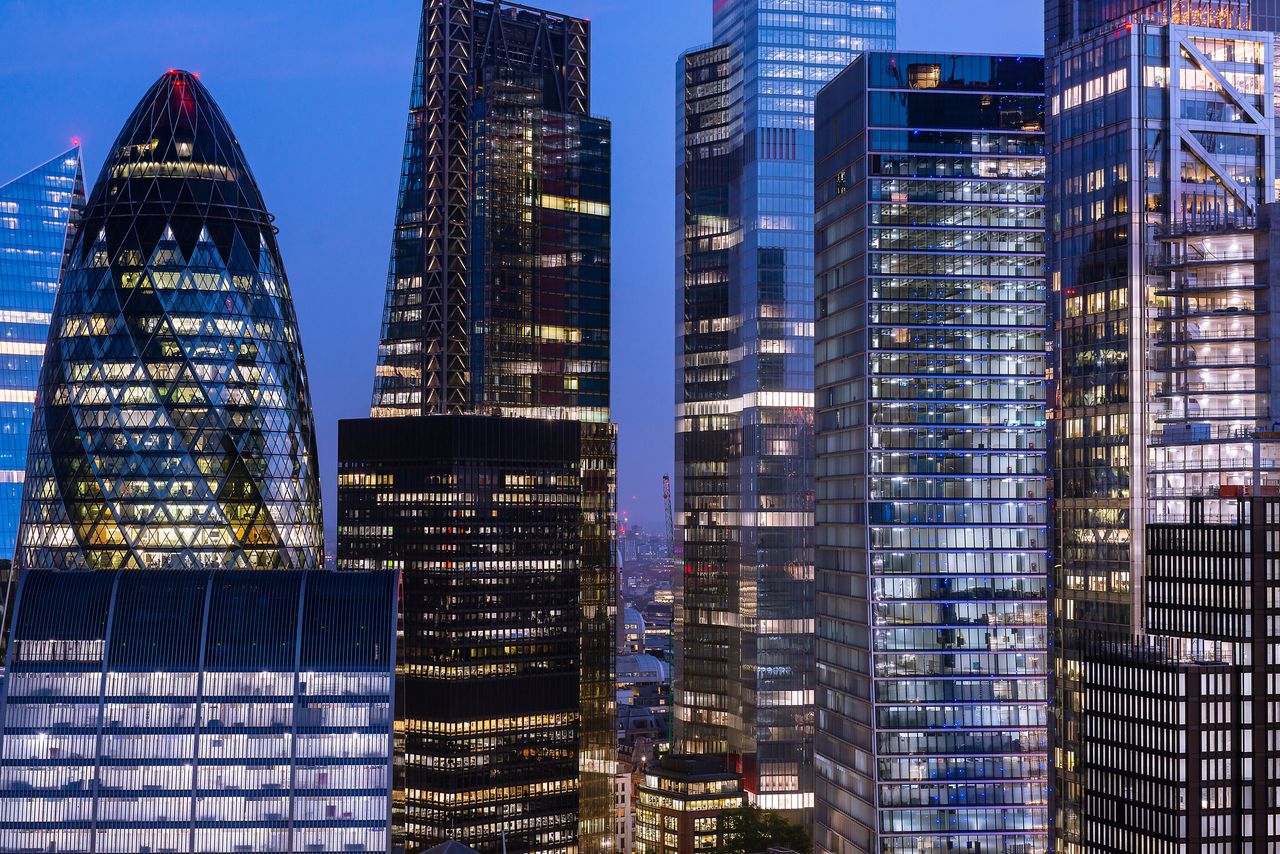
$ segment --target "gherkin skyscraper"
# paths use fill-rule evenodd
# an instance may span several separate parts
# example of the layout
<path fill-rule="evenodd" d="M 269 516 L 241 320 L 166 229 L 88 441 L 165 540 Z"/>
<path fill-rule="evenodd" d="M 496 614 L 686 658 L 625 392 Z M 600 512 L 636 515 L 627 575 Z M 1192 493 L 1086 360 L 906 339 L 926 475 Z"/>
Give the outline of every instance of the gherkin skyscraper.
<path fill-rule="evenodd" d="M 33 420 L 16 560 L 25 568 L 207 568 L 302 569 L 322 564 L 320 496 L 311 405 L 294 310 L 269 213 L 230 126 L 204 86 L 191 73 L 170 70 L 151 87 L 128 120 L 108 155 L 87 204 L 55 304 Z"/>

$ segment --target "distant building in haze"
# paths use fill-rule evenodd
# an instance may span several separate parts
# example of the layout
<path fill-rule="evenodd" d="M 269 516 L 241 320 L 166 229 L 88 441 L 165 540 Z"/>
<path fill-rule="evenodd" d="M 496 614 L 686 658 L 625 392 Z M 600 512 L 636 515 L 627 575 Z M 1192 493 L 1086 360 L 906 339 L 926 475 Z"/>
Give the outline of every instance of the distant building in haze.
<path fill-rule="evenodd" d="M 39 375 L 64 257 L 70 240 L 74 238 L 74 225 L 85 200 L 80 154 L 78 145 L 0 187 L 0 560 L 11 560 L 16 542 L 30 428 Z"/>
<path fill-rule="evenodd" d="M 1044 61 L 1027 57 L 868 52 L 821 91 L 817 108 L 817 674 L 817 795 L 815 849 L 821 853 L 980 850 L 1026 854 L 1046 850 L 1047 707 L 1046 297 L 1044 279 Z"/>
<path fill-rule="evenodd" d="M 395 834 L 411 854 L 452 838 L 485 852 L 603 852 L 613 841 L 616 464 L 615 429 L 609 422 L 611 128 L 590 114 L 589 21 L 501 0 L 424 0 L 370 420 L 344 422 L 340 449 L 339 568 L 403 568 L 405 593 L 403 621 L 412 633 L 404 647 L 403 766 Z M 477 644 L 470 661 L 457 660 L 449 649 Z M 435 698 L 430 692 L 444 685 L 454 699 Z"/>
<path fill-rule="evenodd" d="M 740 756 L 747 786 L 763 808 L 802 811 L 813 807 L 814 598 L 813 357 L 813 112 L 816 92 L 863 51 L 895 47 L 896 3 L 839 1 L 810 4 L 780 4 L 758 0 L 721 0 L 714 4 L 713 46 L 684 54 L 678 65 L 677 220 L 676 520 L 684 556 L 675 614 L 676 751 Z"/>

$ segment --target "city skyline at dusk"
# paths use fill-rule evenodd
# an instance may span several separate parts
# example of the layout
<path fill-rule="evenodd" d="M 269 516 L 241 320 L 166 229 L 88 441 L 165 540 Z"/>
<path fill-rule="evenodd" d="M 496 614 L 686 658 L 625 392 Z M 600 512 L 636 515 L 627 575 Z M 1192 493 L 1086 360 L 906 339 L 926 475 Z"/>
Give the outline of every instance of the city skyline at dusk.
<path fill-rule="evenodd" d="M 303 0 L 88 4 L 0 0 L 0 644 L 0 852 L 513 854 L 1280 854 L 1280 0 Z"/>
<path fill-rule="evenodd" d="M 68 11 L 15 0 L 1 0 L 0 120 L 25 132 L 0 136 L 0 181 L 15 178 L 79 139 L 87 176 L 96 175 L 120 124 L 141 90 L 168 67 L 191 69 L 214 88 L 253 165 L 255 177 L 272 203 L 293 290 L 313 394 L 328 545 L 332 549 L 336 506 L 336 426 L 339 419 L 368 415 L 404 133 L 402 109 L 410 87 L 420 3 L 402 0 L 353 9 L 337 2 L 280 2 L 269 9 L 241 0 L 159 14 L 139 1 Z M 555 10 L 591 19 L 593 48 L 592 113 L 614 122 L 613 251 L 613 416 L 619 425 L 619 512 L 652 531 L 662 529 L 661 476 L 673 471 L 674 212 L 676 57 L 711 38 L 711 4 L 684 0 L 564 0 Z M 1042 21 L 1038 8 L 1010 17 L 1002 0 L 977 0 L 960 8 L 934 0 L 899 0 L 897 44 L 906 49 L 1040 54 Z M 130 39 L 130 51 L 113 50 L 106 32 Z M 58 51 L 35 50 L 57 39 Z"/>

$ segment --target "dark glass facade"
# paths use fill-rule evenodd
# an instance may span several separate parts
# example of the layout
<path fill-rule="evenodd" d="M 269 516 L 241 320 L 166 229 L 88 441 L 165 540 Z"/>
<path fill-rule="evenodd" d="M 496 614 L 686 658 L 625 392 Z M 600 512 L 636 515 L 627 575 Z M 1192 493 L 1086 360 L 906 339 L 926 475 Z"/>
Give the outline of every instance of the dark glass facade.
<path fill-rule="evenodd" d="M 604 744 L 595 743 L 604 716 L 611 727 L 612 681 L 600 686 L 593 674 L 611 655 L 593 646 L 600 636 L 612 643 L 610 614 L 598 604 L 608 593 L 595 587 L 611 548 L 612 514 L 608 493 L 615 450 L 611 431 L 567 420 L 538 420 L 483 416 L 439 416 L 345 421 L 339 427 L 339 566 L 343 569 L 398 569 L 404 571 L 400 706 L 404 802 L 398 828 L 408 851 L 422 851 L 446 839 L 457 839 L 483 852 L 579 851 L 580 823 L 594 818 L 587 789 L 613 756 L 613 729 Z M 606 789 L 605 818 L 611 822 L 611 789 Z"/>
<path fill-rule="evenodd" d="M 40 368 L 67 244 L 74 235 L 73 225 L 84 203 L 83 177 L 78 146 L 72 148 L 0 187 L 0 559 L 12 560 L 17 535 L 29 435 Z"/>
<path fill-rule="evenodd" d="M 323 542 L 311 406 L 296 319 L 271 219 L 233 132 L 204 86 L 190 73 L 170 70 L 143 97 L 113 145 L 89 199 L 58 290 L 33 418 L 16 562 L 22 567 L 42 569 L 308 568 L 321 566 Z"/>
<path fill-rule="evenodd" d="M 1047 849 L 1047 683 L 1046 300 L 1044 280 L 1044 66 L 1041 58 L 868 52 L 821 91 L 817 99 L 816 170 L 817 712 L 815 846 L 820 852 L 934 852 L 954 849 L 1019 854 Z"/>
<path fill-rule="evenodd" d="M 609 399 L 610 124 L 589 115 L 589 21 L 497 0 L 425 0 L 415 71 L 372 412 L 376 416 L 469 412 L 608 422 Z"/>
<path fill-rule="evenodd" d="M 397 574 L 260 571 L 25 572 L 17 589 L 0 716 L 0 849 L 11 852 L 385 852 L 389 851 Z"/>
<path fill-rule="evenodd" d="M 578 549 L 572 573 L 577 598 L 561 602 L 553 623 L 577 613 L 576 634 L 559 642 L 578 646 L 580 671 L 573 719 L 489 722 L 504 734 L 498 753 L 481 757 L 482 731 L 446 728 L 404 748 L 407 783 L 395 816 L 399 834 L 412 852 L 457 835 L 486 852 L 496 850 L 505 831 L 509 850 L 603 850 L 612 843 L 612 779 L 615 762 L 613 625 L 616 616 L 615 513 L 615 430 L 609 422 L 611 131 L 609 122 L 590 116 L 589 21 L 502 0 L 424 0 L 371 414 L 380 419 L 449 415 L 510 417 L 511 442 L 536 454 L 543 420 L 563 421 L 580 445 L 576 494 L 586 526 L 563 546 Z M 355 504 L 365 493 L 341 487 L 340 565 L 404 565 L 408 584 L 427 583 L 445 565 L 456 569 L 454 554 L 488 555 L 499 529 L 476 524 L 449 542 L 408 529 L 373 547 L 357 533 Z M 434 619 L 434 612 L 411 613 L 413 608 L 456 608 L 451 618 L 482 632 L 490 617 L 464 609 L 461 594 L 453 599 L 405 600 L 405 624 Z M 530 759 L 551 757 L 548 738 L 567 753 L 548 764 L 546 781 L 525 783 Z M 565 663 L 550 646 L 531 644 L 520 655 L 551 657 L 517 666 L 556 669 Z M 461 570 L 451 583 L 485 602 L 491 587 Z M 401 428 L 371 424 L 357 428 L 373 436 L 379 430 L 431 431 L 425 421 L 413 420 Z M 410 733 L 417 720 L 439 721 L 438 711 L 410 711 L 404 727 Z M 431 513 L 468 513 L 469 498 L 458 492 L 455 512 L 440 504 Z M 430 450 L 412 465 L 443 466 L 447 459 Z M 427 678 L 427 669 L 406 669 L 407 685 Z M 501 547 L 514 560 L 520 555 L 517 538 Z M 398 494 L 387 513 L 409 511 Z M 495 445 L 494 473 L 508 464 Z M 577 768 L 576 777 L 562 778 L 563 761 Z M 462 670 L 450 677 L 465 686 Z M 484 459 L 468 461 L 484 471 Z"/>
<path fill-rule="evenodd" d="M 713 48 L 688 52 L 679 63 L 677 102 L 676 518 L 684 559 L 676 592 L 676 751 L 691 753 L 728 753 L 737 757 L 749 790 L 763 808 L 793 811 L 797 818 L 813 806 L 813 159 L 813 104 L 817 90 L 864 50 L 895 46 L 897 3 L 836 1 L 811 4 L 777 0 L 723 0 L 714 4 Z"/>

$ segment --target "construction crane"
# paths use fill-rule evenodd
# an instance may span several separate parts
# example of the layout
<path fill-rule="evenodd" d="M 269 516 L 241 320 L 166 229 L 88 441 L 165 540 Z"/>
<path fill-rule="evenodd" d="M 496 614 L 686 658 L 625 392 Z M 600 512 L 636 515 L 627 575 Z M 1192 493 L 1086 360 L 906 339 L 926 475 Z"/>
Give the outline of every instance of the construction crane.
<path fill-rule="evenodd" d="M 663 474 L 663 494 L 665 510 L 666 533 L 668 550 L 668 558 L 674 560 L 676 556 L 671 488 L 670 474 Z"/>

